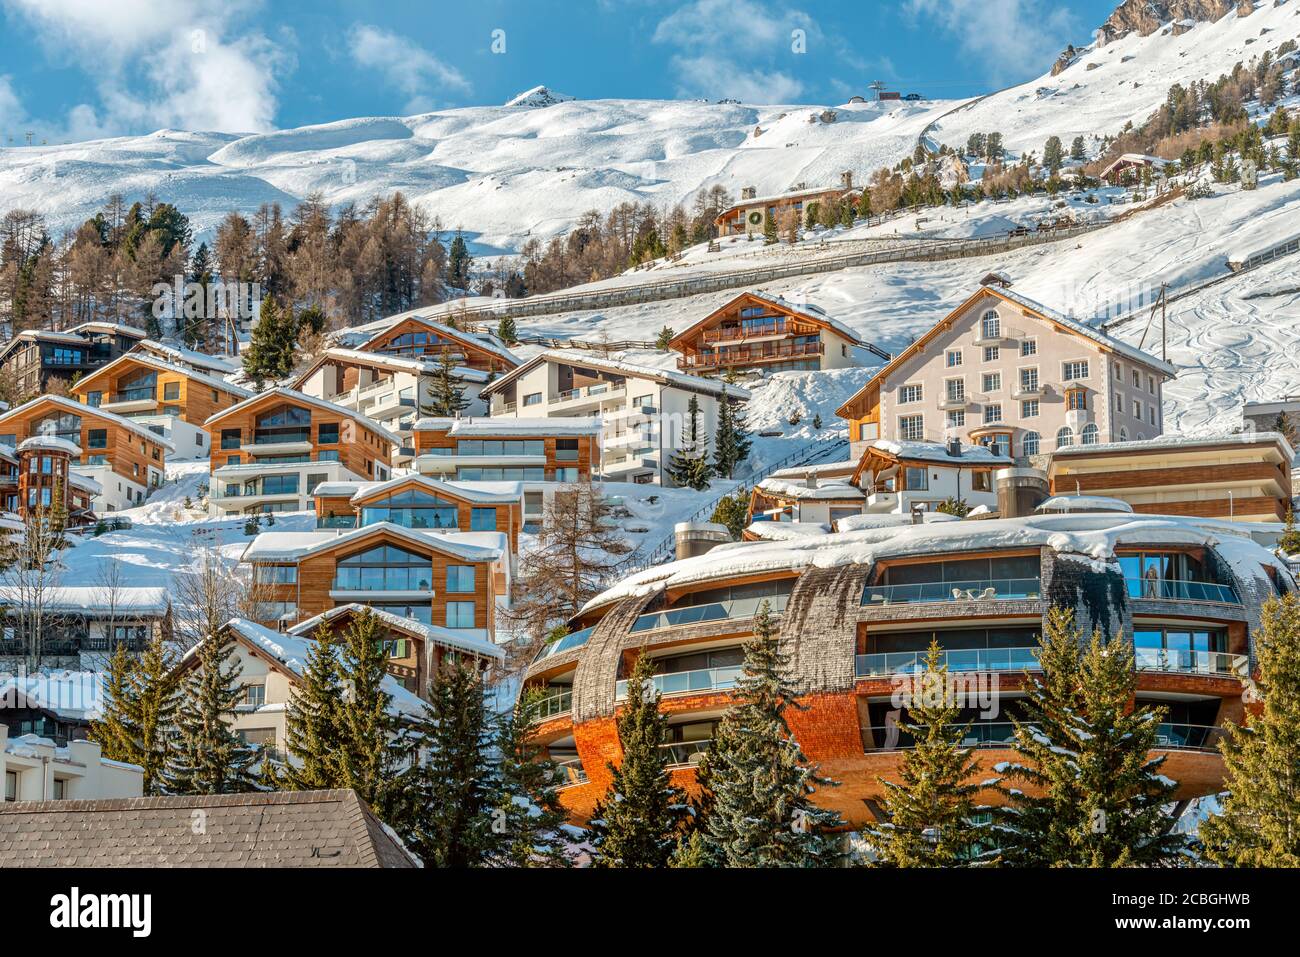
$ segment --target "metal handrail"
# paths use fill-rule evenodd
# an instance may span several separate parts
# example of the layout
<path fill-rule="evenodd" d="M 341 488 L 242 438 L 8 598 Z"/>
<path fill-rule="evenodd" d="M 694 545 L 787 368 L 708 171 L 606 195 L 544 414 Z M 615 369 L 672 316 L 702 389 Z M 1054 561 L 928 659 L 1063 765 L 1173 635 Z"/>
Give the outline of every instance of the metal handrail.
<path fill-rule="evenodd" d="M 1038 647 L 1020 647 L 1016 648 L 986 648 L 945 650 L 940 661 L 951 672 L 979 672 L 1039 670 L 1040 666 L 1037 656 Z M 926 672 L 927 653 L 923 651 L 861 654 L 855 656 L 855 675 L 860 678 L 887 675 Z"/>
<path fill-rule="evenodd" d="M 735 687 L 738 679 L 743 672 L 743 667 L 739 665 L 657 674 L 650 679 L 654 689 L 658 694 L 666 696 L 706 691 L 727 690 Z M 617 680 L 615 700 L 620 701 L 627 697 L 628 679 Z"/>
<path fill-rule="evenodd" d="M 1248 676 L 1249 660 L 1247 655 L 1211 651 L 1158 648 L 1135 648 L 1136 670 L 1218 675 L 1243 679 Z"/>
<path fill-rule="evenodd" d="M 691 766 L 698 765 L 705 754 L 711 749 L 712 739 L 705 739 L 700 741 L 686 742 L 675 742 L 658 745 L 669 754 L 668 766 Z"/>
<path fill-rule="evenodd" d="M 572 707 L 572 688 L 537 699 L 531 706 L 532 716 L 539 720 L 549 719 L 571 711 Z"/>
<path fill-rule="evenodd" d="M 1169 579 L 1126 578 L 1125 579 L 1129 597 L 1133 598 L 1163 600 L 1198 601 L 1234 604 L 1239 604 L 1240 600 L 1231 586 L 1217 583 Z"/>
<path fill-rule="evenodd" d="M 628 631 L 632 633 L 663 628 L 750 617 L 755 616 L 763 602 L 767 602 L 772 613 L 783 612 L 788 603 L 789 594 L 756 598 L 734 599 L 730 601 L 687 606 L 639 615 Z"/>
<path fill-rule="evenodd" d="M 1041 580 L 1037 578 L 1011 578 L 962 581 L 950 581 L 889 585 L 866 585 L 861 596 L 861 605 L 884 605 L 905 603 L 990 600 L 1037 600 L 1040 596 Z"/>

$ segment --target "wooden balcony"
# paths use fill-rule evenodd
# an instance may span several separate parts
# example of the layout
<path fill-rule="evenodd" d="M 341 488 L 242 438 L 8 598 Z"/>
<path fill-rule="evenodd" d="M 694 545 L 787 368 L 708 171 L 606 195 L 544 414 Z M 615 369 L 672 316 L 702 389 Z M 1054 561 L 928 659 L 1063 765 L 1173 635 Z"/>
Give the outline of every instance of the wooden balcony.
<path fill-rule="evenodd" d="M 817 356 L 824 354 L 824 343 L 797 344 L 789 342 L 779 342 L 705 353 L 694 353 L 685 355 L 678 360 L 677 365 L 680 370 L 705 370 L 747 366 Z"/>
<path fill-rule="evenodd" d="M 709 343 L 734 342 L 779 336 L 815 335 L 818 331 L 817 327 L 810 324 L 795 322 L 787 319 L 774 317 L 770 319 L 738 326 L 727 326 L 704 330 L 702 334 L 702 342 Z"/>

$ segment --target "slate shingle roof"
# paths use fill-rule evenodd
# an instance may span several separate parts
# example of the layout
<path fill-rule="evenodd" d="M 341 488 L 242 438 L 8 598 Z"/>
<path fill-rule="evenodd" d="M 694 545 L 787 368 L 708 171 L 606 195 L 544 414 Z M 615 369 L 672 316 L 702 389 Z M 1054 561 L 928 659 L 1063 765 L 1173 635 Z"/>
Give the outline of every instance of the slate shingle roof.
<path fill-rule="evenodd" d="M 103 800 L 5 803 L 0 806 L 0 867 L 411 867 L 418 866 L 398 840 L 385 829 L 353 790 L 331 790 L 204 796 L 180 796 Z"/>

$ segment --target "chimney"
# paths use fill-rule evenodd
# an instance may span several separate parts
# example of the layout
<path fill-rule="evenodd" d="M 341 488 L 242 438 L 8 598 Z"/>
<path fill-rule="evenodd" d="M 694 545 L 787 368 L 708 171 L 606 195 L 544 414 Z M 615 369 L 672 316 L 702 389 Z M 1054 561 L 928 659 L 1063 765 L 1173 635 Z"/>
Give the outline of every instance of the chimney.
<path fill-rule="evenodd" d="M 681 522 L 674 525 L 674 535 L 676 546 L 676 559 L 680 560 L 705 554 L 718 545 L 733 541 L 728 527 L 719 523 L 701 522 Z"/>
<path fill-rule="evenodd" d="M 841 174 L 841 185 L 843 189 L 848 190 L 853 189 L 853 176 L 852 171 L 843 171 Z"/>
<path fill-rule="evenodd" d="M 805 473 L 805 484 L 807 488 L 812 489 L 818 488 L 818 479 L 816 473 L 810 470 Z"/>
<path fill-rule="evenodd" d="M 911 513 L 911 523 L 914 525 L 920 525 L 924 523 L 925 508 L 921 503 L 912 504 Z"/>
<path fill-rule="evenodd" d="M 962 447 L 960 438 L 953 437 L 947 441 L 947 453 L 950 457 L 959 458 L 962 454 Z"/>
<path fill-rule="evenodd" d="M 746 186 L 741 188 L 741 200 L 751 200 L 756 198 L 756 187 L 752 186 Z"/>
<path fill-rule="evenodd" d="M 1046 473 L 1040 470 L 1027 468 L 1008 468 L 999 470 L 995 474 L 995 480 L 999 517 L 1004 518 L 1013 518 L 1033 515 L 1038 506 L 1048 498 L 1048 481 Z"/>

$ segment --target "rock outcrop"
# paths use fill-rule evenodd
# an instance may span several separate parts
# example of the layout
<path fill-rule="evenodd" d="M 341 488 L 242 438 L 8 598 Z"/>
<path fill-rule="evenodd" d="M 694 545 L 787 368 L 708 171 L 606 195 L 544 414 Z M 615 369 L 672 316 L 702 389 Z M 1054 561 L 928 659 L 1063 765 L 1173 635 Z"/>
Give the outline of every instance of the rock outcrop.
<path fill-rule="evenodd" d="M 1191 20 L 1201 22 L 1217 21 L 1236 8 L 1241 16 L 1243 8 L 1249 8 L 1247 12 L 1253 12 L 1252 0 L 1125 0 L 1100 28 L 1100 42 L 1102 46 L 1133 31 L 1144 37 L 1157 32 L 1162 26 L 1173 21 Z"/>
<path fill-rule="evenodd" d="M 1050 71 L 1052 76 L 1057 76 L 1067 68 L 1074 63 L 1078 55 L 1075 47 L 1071 43 L 1058 57 L 1054 63 Z"/>

